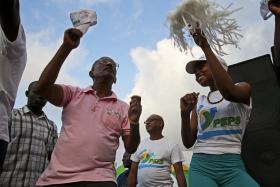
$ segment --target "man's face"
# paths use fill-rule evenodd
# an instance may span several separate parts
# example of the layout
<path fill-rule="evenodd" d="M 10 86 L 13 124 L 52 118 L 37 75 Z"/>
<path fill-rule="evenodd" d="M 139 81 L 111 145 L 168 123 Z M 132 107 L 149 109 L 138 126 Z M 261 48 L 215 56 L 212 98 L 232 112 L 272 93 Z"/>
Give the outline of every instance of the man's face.
<path fill-rule="evenodd" d="M 163 127 L 163 122 L 161 118 L 159 116 L 155 115 L 150 115 L 152 116 L 148 117 L 146 121 L 145 120 L 146 128 L 147 132 L 149 133 L 159 131 L 161 131 Z"/>
<path fill-rule="evenodd" d="M 35 93 L 34 92 L 34 87 L 36 86 L 32 86 L 28 91 L 27 95 L 28 99 L 28 106 L 29 106 L 35 109 L 41 110 L 46 104 L 47 100 L 45 99 L 39 95 Z"/>
<path fill-rule="evenodd" d="M 95 79 L 100 77 L 112 79 L 115 83 L 116 78 L 116 74 L 118 65 L 115 63 L 111 61 L 107 60 L 104 60 L 96 63 L 91 71 L 94 78 Z"/>

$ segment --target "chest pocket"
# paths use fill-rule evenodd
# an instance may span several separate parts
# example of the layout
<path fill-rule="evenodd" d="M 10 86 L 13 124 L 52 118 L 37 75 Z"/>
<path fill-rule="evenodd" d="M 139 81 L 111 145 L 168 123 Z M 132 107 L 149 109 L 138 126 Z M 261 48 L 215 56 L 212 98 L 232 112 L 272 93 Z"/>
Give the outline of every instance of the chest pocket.
<path fill-rule="evenodd" d="M 112 109 L 114 108 L 106 107 L 103 112 L 102 115 L 102 121 L 105 127 L 109 130 L 113 130 L 119 132 L 121 132 L 121 113 L 119 111 Z"/>

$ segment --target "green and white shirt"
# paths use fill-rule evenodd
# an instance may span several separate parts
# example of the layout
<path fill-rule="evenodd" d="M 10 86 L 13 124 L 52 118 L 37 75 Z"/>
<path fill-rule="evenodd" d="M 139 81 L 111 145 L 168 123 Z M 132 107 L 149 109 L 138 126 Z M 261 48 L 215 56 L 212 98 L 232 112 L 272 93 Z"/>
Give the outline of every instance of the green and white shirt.
<path fill-rule="evenodd" d="M 224 99 L 220 102 L 216 104 L 212 104 L 208 102 L 206 95 L 201 95 L 198 99 L 196 111 L 198 120 L 198 126 L 197 141 L 194 147 L 194 153 L 217 154 L 224 154 L 228 153 L 235 154 L 240 154 L 241 150 L 241 143 L 245 129 L 249 119 L 252 107 L 241 103 L 237 103 L 228 101 Z M 219 101 L 223 97 L 219 91 L 211 92 L 210 98 L 209 98 L 211 102 Z"/>
<path fill-rule="evenodd" d="M 158 140 L 151 140 L 148 138 L 143 140 L 140 144 L 135 153 L 131 157 L 132 162 L 138 162 L 137 183 L 138 181 L 137 187 L 173 187 L 173 181 L 171 177 L 171 165 L 175 164 L 175 163 L 184 161 L 184 157 L 179 145 L 165 137 Z"/>

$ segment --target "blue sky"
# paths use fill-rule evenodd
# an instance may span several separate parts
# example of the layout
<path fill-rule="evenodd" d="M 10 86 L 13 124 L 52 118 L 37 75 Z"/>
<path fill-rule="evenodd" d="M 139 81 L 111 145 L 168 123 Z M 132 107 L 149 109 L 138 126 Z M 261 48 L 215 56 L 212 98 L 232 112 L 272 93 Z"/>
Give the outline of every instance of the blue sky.
<path fill-rule="evenodd" d="M 92 28 L 82 40 L 81 45 L 86 51 L 86 55 L 82 62 L 84 68 L 88 70 L 94 60 L 104 55 L 113 57 L 120 65 L 118 75 L 118 82 L 121 82 L 121 85 L 116 85 L 115 89 L 120 97 L 124 97 L 130 90 L 133 86 L 133 78 L 136 70 L 129 53 L 131 49 L 140 46 L 151 49 L 155 47 L 155 43 L 168 35 L 168 30 L 165 25 L 165 18 L 168 12 L 175 7 L 179 1 L 165 1 L 160 0 L 152 1 L 132 0 L 128 1 L 116 0 L 102 0 L 96 1 L 92 0 L 48 0 L 44 1 L 22 0 L 21 4 L 22 18 L 27 34 L 32 34 L 40 32 L 48 32 L 46 38 L 40 38 L 42 43 L 47 43 L 58 40 L 62 36 L 64 29 L 72 26 L 69 17 L 70 12 L 83 8 L 87 8 L 96 10 L 98 17 L 98 24 Z M 88 85 L 90 81 L 84 73 L 84 69 L 75 69 L 69 73 L 73 76 L 81 76 L 80 80 L 83 86 Z M 46 62 L 48 59 L 44 59 Z"/>
<path fill-rule="evenodd" d="M 15 107 L 20 107 L 26 103 L 24 92 L 30 82 L 38 79 L 40 74 L 61 43 L 64 30 L 72 26 L 68 13 L 84 8 L 97 10 L 98 23 L 88 31 L 81 41 L 81 45 L 68 58 L 62 68 L 57 83 L 69 84 L 84 87 L 93 84 L 88 76 L 88 72 L 94 60 L 102 56 L 110 56 L 120 64 L 117 77 L 117 83 L 114 87 L 114 90 L 120 98 L 127 101 L 132 94 L 142 95 L 143 113 L 141 119 L 141 124 L 152 112 L 163 116 L 166 124 L 164 132 L 166 136 L 174 139 L 181 145 L 180 132 L 179 99 L 186 93 L 196 91 L 207 94 L 207 90 L 200 88 L 194 80 L 194 77 L 185 73 L 184 69 L 186 62 L 196 57 L 180 52 L 169 39 L 169 32 L 165 22 L 166 16 L 182 1 L 178 0 L 21 0 L 21 12 L 22 20 L 27 36 L 28 61 L 19 89 Z M 224 58 L 229 65 L 261 55 L 270 53 L 269 48 L 273 42 L 273 18 L 267 21 L 263 21 L 259 13 L 259 1 L 253 0 L 217 0 L 216 2 L 226 6 L 233 2 L 233 8 L 244 8 L 233 15 L 241 27 L 241 31 L 244 37 L 240 41 L 238 49 L 228 45 L 223 49 L 230 54 Z M 60 116 L 61 110 L 48 104 L 45 109 L 46 114 L 61 128 Z M 194 56 L 199 57 L 201 52 L 196 46 L 193 50 Z M 141 137 L 148 137 L 142 124 L 141 129 Z"/>

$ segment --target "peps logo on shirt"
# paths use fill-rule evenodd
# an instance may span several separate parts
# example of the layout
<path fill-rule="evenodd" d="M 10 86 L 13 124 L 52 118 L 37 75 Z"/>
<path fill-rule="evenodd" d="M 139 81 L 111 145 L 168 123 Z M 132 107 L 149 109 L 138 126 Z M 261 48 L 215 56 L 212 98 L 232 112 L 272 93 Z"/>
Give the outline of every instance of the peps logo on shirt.
<path fill-rule="evenodd" d="M 163 165 L 163 160 L 161 159 L 156 159 L 155 157 L 155 153 L 151 152 L 148 152 L 145 148 L 140 154 L 140 158 L 139 169 L 146 168 L 161 168 L 165 167 Z"/>
<path fill-rule="evenodd" d="M 234 135 L 234 134 L 238 135 L 242 134 L 242 128 L 240 127 L 241 123 L 241 118 L 239 115 L 233 116 L 224 116 L 218 119 L 215 115 L 217 114 L 217 108 L 215 107 L 205 110 L 206 109 L 200 110 L 205 106 L 201 105 L 200 105 L 198 109 L 199 114 L 199 118 L 201 126 L 201 130 L 196 138 L 201 139 L 205 139 L 210 138 L 215 136 Z M 210 127 L 211 125 L 211 128 L 206 131 L 205 130 Z"/>
<path fill-rule="evenodd" d="M 209 110 L 204 110 L 200 111 L 199 115 L 200 119 L 201 120 L 199 121 L 204 123 L 201 123 L 201 127 L 203 131 L 204 130 L 208 128 L 212 122 L 214 118 L 216 113 L 217 113 L 217 109 L 216 107 L 212 107 L 214 108 L 210 108 Z M 201 109 L 204 106 L 200 106 Z"/>

